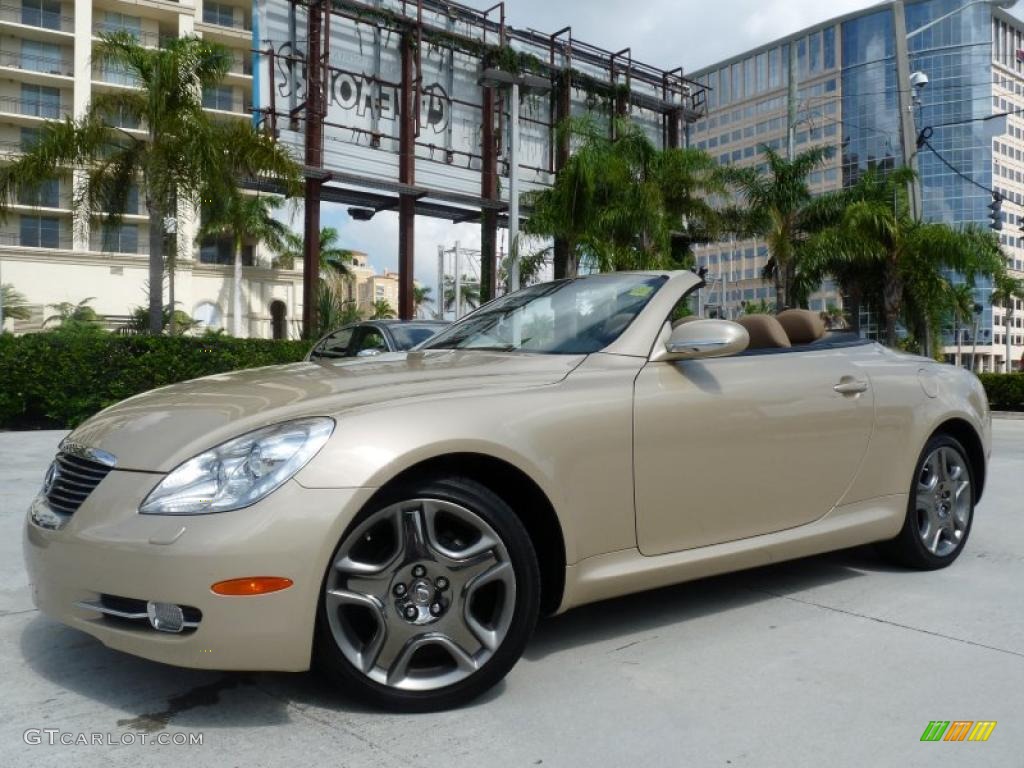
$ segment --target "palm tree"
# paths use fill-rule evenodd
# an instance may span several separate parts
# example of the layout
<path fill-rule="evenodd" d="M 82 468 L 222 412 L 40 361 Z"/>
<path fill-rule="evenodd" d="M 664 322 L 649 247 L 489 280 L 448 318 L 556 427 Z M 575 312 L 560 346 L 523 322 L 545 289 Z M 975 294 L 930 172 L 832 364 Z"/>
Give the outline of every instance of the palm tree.
<path fill-rule="evenodd" d="M 767 169 L 725 167 L 722 173 L 739 194 L 746 207 L 739 234 L 755 235 L 765 240 L 769 255 L 764 271 L 765 277 L 774 278 L 776 293 L 776 306 L 781 309 L 805 303 L 806 296 L 797 296 L 797 251 L 809 235 L 823 228 L 838 215 L 839 200 L 831 196 L 813 197 L 808 186 L 808 177 L 831 153 L 831 147 L 817 147 L 806 150 L 790 160 L 763 144 Z M 805 288 L 798 293 L 807 293 Z"/>
<path fill-rule="evenodd" d="M 415 316 L 419 316 L 422 309 L 427 305 L 434 303 L 431 297 L 432 289 L 430 286 L 423 286 L 418 284 L 414 284 L 413 289 L 414 311 Z"/>
<path fill-rule="evenodd" d="M 29 320 L 31 317 L 31 311 L 26 296 L 18 291 L 10 284 L 2 284 L 0 288 L 0 307 L 2 307 L 2 315 L 0 315 L 0 319 L 7 317 L 19 320 Z M 0 322 L 0 332 L 2 332 L 2 322 Z"/>
<path fill-rule="evenodd" d="M 44 320 L 44 326 L 52 322 L 59 322 L 61 326 L 74 324 L 91 325 L 100 322 L 100 317 L 90 305 L 96 297 L 88 297 L 76 303 L 70 302 L 63 302 L 47 305 L 56 313 L 49 316 Z"/>
<path fill-rule="evenodd" d="M 320 231 L 319 243 L 320 265 L 321 277 L 326 272 L 331 272 L 346 277 L 351 276 L 350 264 L 355 251 L 339 247 L 340 235 L 337 229 L 333 227 L 323 227 Z M 274 262 L 277 267 L 287 269 L 293 269 L 296 262 L 302 263 L 304 256 L 304 236 L 290 231 L 286 238 L 285 246 Z"/>
<path fill-rule="evenodd" d="M 868 172 L 844 194 L 848 196 L 839 222 L 808 241 L 801 249 L 801 260 L 811 271 L 845 275 L 844 279 L 857 281 L 863 296 L 869 296 L 884 312 L 886 344 L 896 346 L 898 322 L 916 333 L 929 352 L 931 336 L 940 325 L 948 306 L 948 284 L 944 272 L 957 272 L 970 284 L 979 275 L 999 275 L 1005 270 L 1005 258 L 993 233 L 976 225 L 956 229 L 945 224 L 913 221 L 906 200 L 906 182 L 914 176 L 910 169 L 897 169 L 884 176 Z"/>
<path fill-rule="evenodd" d="M 273 217 L 273 213 L 283 202 L 281 197 L 245 194 L 235 189 L 219 200 L 207 202 L 203 210 L 204 217 L 198 237 L 230 237 L 232 241 L 233 257 L 233 312 L 232 335 L 238 337 L 242 335 L 242 258 L 244 240 L 248 240 L 265 243 L 271 251 L 281 251 L 285 246 L 288 228 Z"/>
<path fill-rule="evenodd" d="M 1016 299 L 1024 298 L 1024 282 L 1011 277 L 1005 273 L 997 275 L 994 280 L 994 288 L 991 299 L 993 304 L 1000 306 L 1004 309 L 1005 347 L 1005 357 L 1006 373 L 1012 372 L 1011 352 L 1012 326 Z"/>
<path fill-rule="evenodd" d="M 46 122 L 29 152 L 0 170 L 0 213 L 8 209 L 23 186 L 36 186 L 53 176 L 57 168 L 70 167 L 82 171 L 83 182 L 76 191 L 75 208 L 89 219 L 99 215 L 109 224 L 119 224 L 133 183 L 144 179 L 145 205 L 149 220 L 149 303 L 150 333 L 161 333 L 163 305 L 162 290 L 167 218 L 173 218 L 180 207 L 197 207 L 203 199 L 219 199 L 241 179 L 270 176 L 282 181 L 291 194 L 301 190 L 301 169 L 273 138 L 257 132 L 247 120 L 217 121 L 202 109 L 202 91 L 221 83 L 233 61 L 228 48 L 193 37 L 176 38 L 157 49 L 145 47 L 127 32 L 105 35 L 94 48 L 94 61 L 122 68 L 138 83 L 138 88 L 96 93 L 81 117 Z M 123 127 L 138 127 L 144 136 Z"/>
<path fill-rule="evenodd" d="M 443 302 L 445 311 L 454 311 L 457 318 L 463 306 L 467 305 L 475 310 L 480 304 L 480 283 L 465 275 L 461 276 L 459 291 L 459 306 L 456 308 L 456 299 L 455 282 L 453 276 L 445 275 L 444 280 Z"/>
<path fill-rule="evenodd" d="M 372 312 L 369 318 L 374 320 L 379 319 L 388 319 L 396 317 L 396 314 L 394 310 L 386 299 L 377 299 L 372 306 Z"/>
<path fill-rule="evenodd" d="M 572 119 L 559 126 L 560 140 L 569 139 L 576 148 L 550 188 L 523 196 L 533 211 L 523 231 L 535 237 L 553 238 L 566 246 L 554 265 L 555 277 L 575 276 L 582 262 L 601 270 L 676 266 L 688 266 L 690 244 L 709 241 L 720 228 L 717 212 L 707 200 L 725 190 L 721 175 L 708 154 L 693 148 L 658 150 L 642 129 L 620 118 L 616 122 L 615 140 L 610 139 L 607 132 L 588 119 Z M 517 243 L 510 248 L 521 253 Z"/>
<path fill-rule="evenodd" d="M 958 368 L 962 366 L 962 335 L 961 331 L 963 323 L 971 318 L 974 312 L 975 299 L 973 286 L 966 283 L 960 283 L 955 285 L 951 284 L 947 295 L 948 309 L 952 319 L 956 347 L 955 364 Z"/>
<path fill-rule="evenodd" d="M 317 328 L 315 336 L 319 336 L 348 324 L 355 322 L 360 319 L 360 314 L 354 300 L 346 299 L 336 280 L 321 279 L 318 284 L 317 297 Z"/>

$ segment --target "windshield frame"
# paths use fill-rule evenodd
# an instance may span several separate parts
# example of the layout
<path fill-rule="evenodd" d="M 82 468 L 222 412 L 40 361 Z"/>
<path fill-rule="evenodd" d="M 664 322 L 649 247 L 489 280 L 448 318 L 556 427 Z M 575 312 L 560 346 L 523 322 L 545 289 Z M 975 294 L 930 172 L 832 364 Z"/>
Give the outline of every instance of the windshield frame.
<path fill-rule="evenodd" d="M 670 278 L 669 274 L 658 272 L 609 272 L 550 281 L 529 286 L 489 301 L 417 346 L 416 350 L 448 350 L 571 355 L 599 352 L 616 343 L 645 311 L 653 298 L 664 289 Z M 599 292 L 600 284 L 606 284 L 613 289 L 613 299 L 619 306 L 597 317 L 590 323 L 554 344 L 556 337 L 554 327 L 550 332 L 552 346 L 528 347 L 522 346 L 531 339 L 489 345 L 464 342 L 489 334 L 497 340 L 502 326 L 508 321 L 513 337 L 530 325 L 527 321 L 540 322 L 543 318 L 523 317 L 528 306 L 546 301 L 552 304 L 550 312 L 557 311 L 553 304 L 557 300 L 576 302 L 574 318 L 586 318 L 592 313 L 579 313 L 578 301 L 587 300 L 588 288 Z M 479 328 L 459 339 L 459 334 L 475 324 Z M 573 290 L 567 294 L 558 294 L 570 286 Z M 621 284 L 619 292 L 614 292 L 614 285 Z"/>

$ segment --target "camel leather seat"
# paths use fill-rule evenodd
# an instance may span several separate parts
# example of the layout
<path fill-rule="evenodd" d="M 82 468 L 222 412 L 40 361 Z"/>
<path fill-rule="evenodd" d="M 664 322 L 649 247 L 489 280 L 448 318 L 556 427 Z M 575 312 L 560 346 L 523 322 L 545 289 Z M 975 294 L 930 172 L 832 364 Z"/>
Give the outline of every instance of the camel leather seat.
<path fill-rule="evenodd" d="M 784 330 L 791 344 L 796 345 L 810 344 L 822 338 L 826 332 L 825 324 L 819 313 L 805 309 L 788 309 L 779 313 L 776 317 Z"/>
<path fill-rule="evenodd" d="M 747 349 L 788 348 L 792 346 L 790 339 L 779 320 L 768 314 L 751 314 L 739 317 L 736 321 L 746 329 L 750 339 Z"/>

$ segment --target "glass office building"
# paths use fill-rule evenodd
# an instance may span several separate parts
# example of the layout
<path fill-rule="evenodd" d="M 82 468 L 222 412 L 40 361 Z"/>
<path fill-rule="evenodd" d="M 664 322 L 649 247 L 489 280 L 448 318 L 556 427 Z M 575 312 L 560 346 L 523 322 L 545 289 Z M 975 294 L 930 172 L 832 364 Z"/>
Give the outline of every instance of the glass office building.
<path fill-rule="evenodd" d="M 930 142 L 946 163 L 926 149 L 918 155 L 925 220 L 989 226 L 990 188 L 1004 197 L 1001 239 L 1010 269 L 1020 278 L 1024 262 L 1021 235 L 1022 191 L 1024 111 L 1024 24 L 994 4 L 952 0 L 926 0 L 901 4 L 887 3 L 829 21 L 690 75 L 711 88 L 708 116 L 689 128 L 688 144 L 706 149 L 720 163 L 755 165 L 763 162 L 758 148 L 764 143 L 784 153 L 787 143 L 787 96 L 790 49 L 795 47 L 798 92 L 795 131 L 797 152 L 817 144 L 833 147 L 831 159 L 811 176 L 811 189 L 816 193 L 853 183 L 866 168 L 890 169 L 902 164 L 895 13 L 903 10 L 910 72 L 925 72 L 930 83 L 917 91 L 913 114 L 916 129 L 932 127 Z M 735 316 L 746 302 L 773 298 L 773 290 L 759 275 L 768 253 L 762 242 L 716 243 L 698 250 L 698 260 L 715 278 L 706 292 L 706 301 Z M 991 283 L 978 280 L 974 298 L 981 309 L 976 321 L 959 330 L 963 364 L 969 364 L 972 350 L 977 346 L 977 370 L 1003 370 L 1008 333 L 1013 369 L 1019 368 L 1024 346 L 1020 301 L 1008 312 L 991 304 Z M 811 299 L 811 308 L 820 309 L 842 302 L 833 285 L 825 285 Z M 951 360 L 956 356 L 956 338 L 951 327 L 942 341 Z"/>

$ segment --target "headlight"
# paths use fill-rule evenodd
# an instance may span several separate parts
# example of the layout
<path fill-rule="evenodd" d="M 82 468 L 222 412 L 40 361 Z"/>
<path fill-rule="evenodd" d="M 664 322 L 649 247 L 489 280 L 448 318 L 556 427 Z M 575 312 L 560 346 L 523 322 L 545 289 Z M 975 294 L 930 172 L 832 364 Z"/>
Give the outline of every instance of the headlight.
<path fill-rule="evenodd" d="M 235 510 L 251 505 L 270 494 L 294 475 L 319 451 L 334 430 L 334 420 L 324 417 L 290 421 L 253 431 L 215 447 L 188 460 L 169 473 L 149 494 L 138 511 L 145 514 L 191 515 Z"/>

